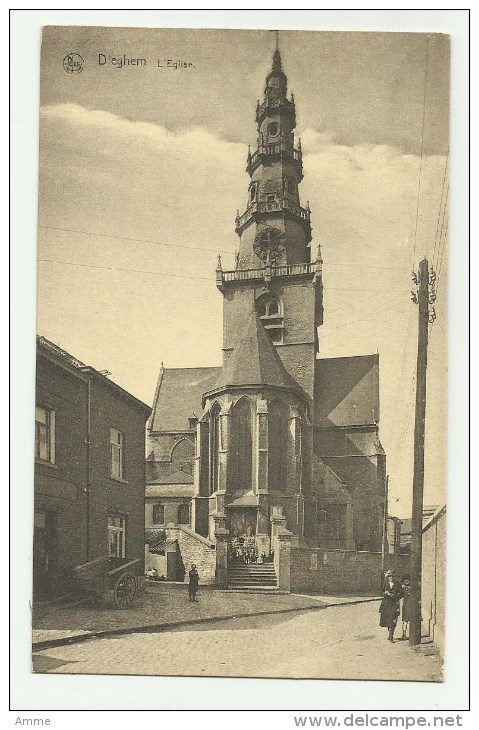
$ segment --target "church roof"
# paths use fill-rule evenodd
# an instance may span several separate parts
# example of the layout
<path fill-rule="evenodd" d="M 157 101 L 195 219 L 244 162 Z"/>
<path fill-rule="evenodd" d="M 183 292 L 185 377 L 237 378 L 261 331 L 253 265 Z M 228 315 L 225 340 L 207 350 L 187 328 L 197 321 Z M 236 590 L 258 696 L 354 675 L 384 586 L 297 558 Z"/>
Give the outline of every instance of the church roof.
<path fill-rule="evenodd" d="M 149 427 L 150 431 L 176 431 L 187 430 L 189 426 L 188 419 L 194 414 L 199 418 L 202 413 L 202 397 L 203 393 L 213 388 L 221 368 L 217 367 L 171 368 L 161 367 Z"/>
<path fill-rule="evenodd" d="M 221 371 L 216 384 L 216 389 L 232 386 L 269 386 L 300 390 L 299 386 L 288 373 L 283 364 L 264 328 L 257 314 L 254 311 L 239 343 L 234 349 Z"/>
<path fill-rule="evenodd" d="M 276 350 L 259 319 L 254 312 L 241 340 L 223 367 L 171 368 L 161 368 L 149 426 L 151 431 L 180 431 L 189 429 L 188 419 L 194 414 L 201 418 L 203 394 L 225 386 L 272 386 L 300 390 L 299 386 L 287 372 Z M 315 387 L 315 428 L 323 428 L 374 425 L 379 421 L 379 356 L 375 354 L 352 357 L 327 358 L 318 360 Z M 167 478 L 161 481 L 170 482 L 172 474 L 168 474 Z"/>
<path fill-rule="evenodd" d="M 343 427 L 349 426 L 373 425 L 379 423 L 379 355 L 371 355 L 320 359 L 317 363 L 317 372 L 315 386 L 315 426 L 321 428 L 337 426 Z"/>
<path fill-rule="evenodd" d="M 192 484 L 194 480 L 192 474 L 178 468 L 178 465 L 173 464 L 170 462 L 163 462 L 146 460 L 146 478 L 147 484 Z"/>

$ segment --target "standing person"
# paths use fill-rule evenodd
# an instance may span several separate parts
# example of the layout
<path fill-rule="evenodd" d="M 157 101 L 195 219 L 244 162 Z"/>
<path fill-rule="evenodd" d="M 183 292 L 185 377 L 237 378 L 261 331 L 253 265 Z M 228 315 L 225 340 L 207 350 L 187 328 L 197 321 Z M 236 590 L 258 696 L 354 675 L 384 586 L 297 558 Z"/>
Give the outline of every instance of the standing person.
<path fill-rule="evenodd" d="M 400 601 L 403 596 L 403 590 L 393 571 L 390 570 L 385 573 L 385 580 L 382 593 L 383 597 L 379 608 L 380 616 L 379 626 L 388 628 L 388 640 L 394 643 L 394 632 L 400 611 L 399 605 Z"/>
<path fill-rule="evenodd" d="M 401 616 L 402 622 L 402 639 L 405 640 L 409 638 L 410 609 L 411 599 L 410 576 L 406 574 L 403 577 L 401 583 L 402 583 L 403 597 Z"/>
<path fill-rule="evenodd" d="M 191 601 L 196 601 L 196 594 L 198 590 L 199 580 L 199 575 L 195 564 L 192 564 L 191 570 L 189 572 L 189 587 L 188 585 L 189 599 Z"/>

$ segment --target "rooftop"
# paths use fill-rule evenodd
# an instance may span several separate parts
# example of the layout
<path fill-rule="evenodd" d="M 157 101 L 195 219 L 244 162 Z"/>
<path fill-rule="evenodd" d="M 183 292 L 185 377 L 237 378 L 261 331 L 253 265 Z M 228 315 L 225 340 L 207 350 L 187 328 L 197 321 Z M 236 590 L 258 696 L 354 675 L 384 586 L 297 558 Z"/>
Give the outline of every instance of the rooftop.
<path fill-rule="evenodd" d="M 161 367 L 153 405 L 153 410 L 149 425 L 149 429 L 154 432 L 159 431 L 176 431 L 189 430 L 189 419 L 194 415 L 200 419 L 203 411 L 202 404 L 203 393 L 213 388 L 221 368 L 217 367 L 167 368 Z"/>

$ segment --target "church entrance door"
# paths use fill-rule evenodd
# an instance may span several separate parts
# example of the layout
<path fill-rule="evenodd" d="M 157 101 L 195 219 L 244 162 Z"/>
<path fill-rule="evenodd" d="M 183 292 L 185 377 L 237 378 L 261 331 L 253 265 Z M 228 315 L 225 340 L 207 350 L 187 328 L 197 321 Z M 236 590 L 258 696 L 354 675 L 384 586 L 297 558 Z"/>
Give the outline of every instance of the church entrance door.
<path fill-rule="evenodd" d="M 230 509 L 230 535 L 235 537 L 248 536 L 252 536 L 256 535 L 257 529 L 257 507 L 250 507 L 248 508 L 236 508 Z"/>

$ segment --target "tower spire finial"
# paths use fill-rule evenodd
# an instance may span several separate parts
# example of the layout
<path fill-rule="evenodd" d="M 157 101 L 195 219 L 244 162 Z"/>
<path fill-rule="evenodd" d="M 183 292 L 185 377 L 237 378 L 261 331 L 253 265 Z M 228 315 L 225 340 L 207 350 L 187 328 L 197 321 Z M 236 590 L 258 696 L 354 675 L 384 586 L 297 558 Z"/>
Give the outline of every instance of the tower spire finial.
<path fill-rule="evenodd" d="M 279 49 L 279 31 L 275 29 L 275 50 L 273 56 L 273 65 L 272 70 L 277 72 L 278 71 L 282 71 L 281 57 Z"/>

